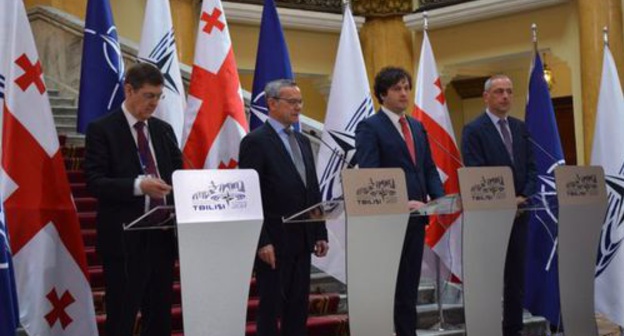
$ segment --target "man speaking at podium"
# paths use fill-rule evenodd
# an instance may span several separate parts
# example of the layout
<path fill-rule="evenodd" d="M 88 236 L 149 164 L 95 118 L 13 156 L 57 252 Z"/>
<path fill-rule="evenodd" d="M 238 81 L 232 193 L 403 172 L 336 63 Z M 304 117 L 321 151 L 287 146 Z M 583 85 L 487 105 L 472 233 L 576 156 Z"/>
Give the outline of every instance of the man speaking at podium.
<path fill-rule="evenodd" d="M 433 199 L 443 196 L 444 192 L 440 178 L 432 158 L 427 137 L 422 124 L 405 113 L 411 96 L 412 78 L 403 68 L 385 67 L 376 76 L 374 86 L 375 95 L 378 101 L 382 105 L 380 111 L 359 123 L 356 130 L 356 158 L 360 168 L 401 168 L 405 174 L 410 208 L 415 209 L 422 207 L 429 197 Z M 417 320 L 416 305 L 423 253 L 425 229 L 428 219 L 424 217 L 410 217 L 403 245 L 396 286 L 394 314 L 395 331 L 397 336 L 416 336 Z"/>
<path fill-rule="evenodd" d="M 327 233 L 324 221 L 307 223 L 283 223 L 282 218 L 299 212 L 321 201 L 321 197 L 310 141 L 292 127 L 298 123 L 303 104 L 300 90 L 292 80 L 281 79 L 270 82 L 264 87 L 269 116 L 265 124 L 248 134 L 241 142 L 239 156 L 239 168 L 255 169 L 259 175 L 264 215 L 264 221 L 259 242 L 255 265 L 257 284 L 260 299 L 257 317 L 257 336 L 278 336 L 278 317 L 281 317 L 281 336 L 299 336 L 307 334 L 306 329 L 310 283 L 311 251 L 318 257 L 324 257 L 328 250 Z"/>
<path fill-rule="evenodd" d="M 123 231 L 123 224 L 130 223 L 155 206 L 174 203 L 170 194 L 172 172 L 182 167 L 181 155 L 171 126 L 162 120 L 151 117 L 157 107 L 163 91 L 163 76 L 157 68 L 147 63 L 133 65 L 127 72 L 124 84 L 125 100 L 120 108 L 89 124 L 86 134 L 86 151 L 84 164 L 88 189 L 98 199 L 97 224 L 97 249 L 102 259 L 105 279 L 106 335 L 132 336 L 138 310 L 142 315 L 142 326 L 141 335 L 171 335 L 171 312 L 174 258 L 176 254 L 174 230 Z"/>
<path fill-rule="evenodd" d="M 513 174 L 517 205 L 526 204 L 527 198 L 536 193 L 536 184 L 537 172 L 529 141 L 529 135 L 524 122 L 507 115 L 512 107 L 513 89 L 512 81 L 506 75 L 494 75 L 485 82 L 483 96 L 486 106 L 485 112 L 464 127 L 462 138 L 462 155 L 466 166 L 507 166 L 511 168 Z M 518 214 L 513 224 L 506 256 L 504 275 L 503 312 L 503 336 L 519 336 L 523 327 L 523 303 L 525 271 L 525 252 L 528 236 L 528 212 L 523 212 Z"/>

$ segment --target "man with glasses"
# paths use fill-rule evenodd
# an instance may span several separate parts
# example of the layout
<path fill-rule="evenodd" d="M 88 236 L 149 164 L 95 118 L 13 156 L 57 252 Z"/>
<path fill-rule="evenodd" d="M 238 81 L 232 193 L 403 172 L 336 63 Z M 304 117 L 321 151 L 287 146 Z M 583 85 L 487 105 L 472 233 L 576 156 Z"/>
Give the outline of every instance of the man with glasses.
<path fill-rule="evenodd" d="M 303 104 L 301 92 L 294 81 L 282 79 L 269 82 L 264 89 L 269 112 L 266 123 L 249 134 L 241 141 L 239 159 L 239 168 L 255 169 L 259 174 L 264 214 L 264 221 L 259 242 L 255 266 L 258 292 L 260 300 L 257 316 L 257 336 L 297 336 L 306 335 L 306 325 L 310 284 L 311 252 L 318 257 L 324 257 L 328 250 L 326 224 L 322 221 L 306 223 L 288 224 L 282 223 L 282 218 L 296 213 L 321 201 L 321 196 L 310 141 L 292 127 L 299 121 Z M 278 318 L 281 318 L 281 332 L 278 334 Z"/>
<path fill-rule="evenodd" d="M 133 65 L 127 72 L 124 85 L 125 100 L 120 108 L 89 124 L 86 134 L 86 151 L 84 165 L 88 190 L 98 199 L 97 224 L 97 251 L 102 259 L 105 279 L 106 335 L 133 336 L 135 320 L 140 309 L 142 317 L 141 335 L 171 336 L 171 313 L 174 261 L 176 254 L 174 230 L 123 231 L 123 225 L 130 223 L 152 208 L 160 205 L 173 204 L 171 192 L 171 178 L 173 171 L 182 168 L 181 156 L 172 127 L 165 122 L 152 116 L 161 98 L 163 89 L 163 76 L 157 68 L 147 63 Z"/>

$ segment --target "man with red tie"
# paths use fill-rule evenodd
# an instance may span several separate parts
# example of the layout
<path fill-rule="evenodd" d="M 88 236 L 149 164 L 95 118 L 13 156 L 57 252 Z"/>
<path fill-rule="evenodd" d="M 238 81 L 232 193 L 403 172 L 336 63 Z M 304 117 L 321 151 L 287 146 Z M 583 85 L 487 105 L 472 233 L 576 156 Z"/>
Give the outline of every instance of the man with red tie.
<path fill-rule="evenodd" d="M 422 124 L 405 113 L 411 96 L 412 78 L 403 68 L 386 67 L 376 75 L 374 86 L 375 96 L 382 107 L 376 114 L 360 122 L 356 130 L 356 154 L 357 162 L 361 168 L 402 168 L 405 174 L 410 208 L 416 209 L 423 206 L 428 197 L 434 199 L 444 195 L 443 186 L 432 158 L 426 133 Z M 397 336 L 416 336 L 417 318 L 416 306 L 424 244 L 425 226 L 428 221 L 426 217 L 412 217 L 409 221 L 402 252 L 396 286 L 394 314 L 395 331 Z"/>
<path fill-rule="evenodd" d="M 106 335 L 125 336 L 133 335 L 137 312 L 141 311 L 142 318 L 141 335 L 171 335 L 171 312 L 174 259 L 176 254 L 174 230 L 157 230 L 123 231 L 123 224 L 130 223 L 155 206 L 174 203 L 171 194 L 171 178 L 173 171 L 182 168 L 182 161 L 172 128 L 169 124 L 152 116 L 161 98 L 164 80 L 159 70 L 149 63 L 135 64 L 127 71 L 124 84 L 125 100 L 120 108 L 89 124 L 86 134 L 85 172 L 88 190 L 98 199 L 97 220 L 97 251 L 102 259 L 105 279 Z"/>

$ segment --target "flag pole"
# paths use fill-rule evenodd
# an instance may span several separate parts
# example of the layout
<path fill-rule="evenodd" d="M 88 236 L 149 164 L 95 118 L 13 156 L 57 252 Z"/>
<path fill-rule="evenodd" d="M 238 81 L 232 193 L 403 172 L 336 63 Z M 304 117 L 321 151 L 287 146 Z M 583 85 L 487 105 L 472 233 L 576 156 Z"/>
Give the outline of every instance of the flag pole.
<path fill-rule="evenodd" d="M 531 26 L 532 35 L 532 39 L 534 50 L 537 54 L 538 51 L 538 47 L 537 32 L 537 26 L 534 22 Z"/>
<path fill-rule="evenodd" d="M 604 45 L 605 47 L 609 47 L 609 41 L 608 30 L 607 26 L 604 26 L 603 29 L 603 39 Z"/>
<path fill-rule="evenodd" d="M 439 331 L 454 329 L 446 323 L 445 320 L 442 301 L 442 286 L 443 288 L 441 269 L 441 258 L 438 254 L 434 253 L 433 254 L 435 257 L 435 261 L 436 289 L 436 299 L 439 321 L 437 330 Z M 429 26 L 429 16 L 427 11 L 423 11 L 423 35 L 427 34 Z"/>

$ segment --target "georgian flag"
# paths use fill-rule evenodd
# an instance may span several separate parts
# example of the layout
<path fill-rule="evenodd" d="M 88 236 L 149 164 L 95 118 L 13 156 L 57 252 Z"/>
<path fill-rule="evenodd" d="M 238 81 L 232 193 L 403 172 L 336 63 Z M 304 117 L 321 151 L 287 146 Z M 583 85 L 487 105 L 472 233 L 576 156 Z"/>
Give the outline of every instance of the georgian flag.
<path fill-rule="evenodd" d="M 426 30 L 424 33 L 416 85 L 415 105 L 413 114 L 415 118 L 422 122 L 428 134 L 432 156 L 442 181 L 446 195 L 460 192 L 457 171 L 462 165 L 449 114 L 440 77 L 438 73 L 434 56 Z M 431 216 L 430 223 L 427 227 L 426 232 L 425 242 L 441 259 L 444 264 L 457 278 L 461 279 L 462 271 L 461 246 L 461 214 L 440 216 Z"/>
<path fill-rule="evenodd" d="M 202 5 L 196 43 L 196 47 L 185 117 L 183 137 L 183 153 L 187 159 L 186 168 L 199 169 L 236 168 L 238 163 L 239 142 L 249 129 L 245 114 L 241 88 L 230 37 L 221 1 L 217 0 L 204 0 Z"/>
<path fill-rule="evenodd" d="M 185 98 L 184 89 L 180 72 L 169 2 L 168 0 L 147 0 L 142 32 L 138 55 L 140 61 L 154 64 L 162 73 L 165 80 L 164 84 L 163 97 L 153 115 L 166 121 L 172 126 L 178 144 L 181 144 L 184 120 Z"/>
<path fill-rule="evenodd" d="M 97 335 L 92 295 L 87 276 L 87 266 L 77 214 L 72 199 L 46 90 L 41 66 L 22 0 L 2 0 L 0 5 L 0 73 L 4 78 L 4 103 L 2 107 L 2 152 L 0 176 L 0 190 L 13 254 L 21 323 L 29 335 L 69 335 L 82 336 Z"/>
<path fill-rule="evenodd" d="M 350 9 L 347 5 L 344 14 L 343 22 L 334 69 L 322 139 L 324 143 L 332 147 L 333 151 L 325 145 L 321 145 L 318 153 L 317 172 L 323 201 L 333 200 L 343 196 L 340 175 L 342 169 L 355 165 L 355 129 L 358 123 L 374 113 L 367 75 L 356 26 Z M 330 250 L 325 258 L 313 258 L 314 265 L 341 281 L 346 283 L 345 245 L 346 239 L 344 218 L 327 221 Z"/>
<path fill-rule="evenodd" d="M 601 313 L 620 326 L 624 326 L 624 250 L 622 244 L 624 237 L 624 145 L 624 134 L 621 129 L 624 124 L 624 97 L 614 60 L 609 48 L 605 45 L 604 51 L 602 75 L 597 107 L 595 128 L 591 158 L 591 165 L 599 165 L 604 168 L 608 198 L 608 206 L 601 234 L 595 278 L 595 300 L 596 310 Z"/>

